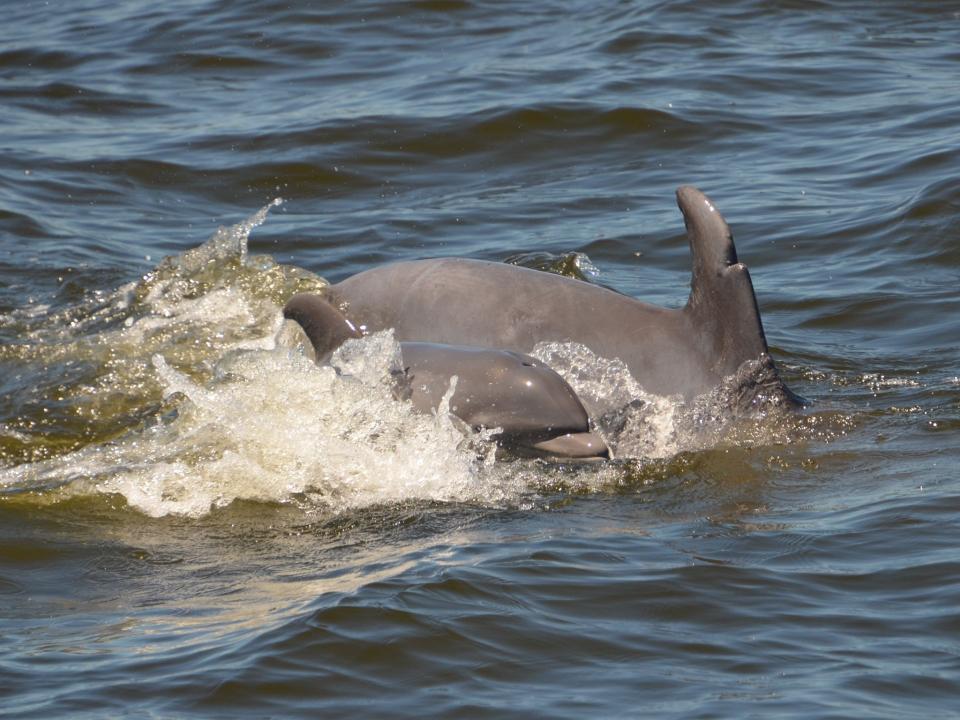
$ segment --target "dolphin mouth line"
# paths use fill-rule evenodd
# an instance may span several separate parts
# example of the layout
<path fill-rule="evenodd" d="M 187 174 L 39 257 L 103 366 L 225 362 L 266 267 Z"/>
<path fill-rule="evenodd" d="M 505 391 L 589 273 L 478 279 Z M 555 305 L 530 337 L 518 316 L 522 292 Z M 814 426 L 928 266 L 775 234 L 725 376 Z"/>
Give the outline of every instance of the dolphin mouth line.
<path fill-rule="evenodd" d="M 611 458 L 610 448 L 598 433 L 588 431 L 584 432 L 574 431 L 555 435 L 542 440 L 543 435 L 501 437 L 499 441 L 503 447 L 515 454 L 526 457 L 540 457 L 561 458 L 577 460 L 603 460 Z"/>

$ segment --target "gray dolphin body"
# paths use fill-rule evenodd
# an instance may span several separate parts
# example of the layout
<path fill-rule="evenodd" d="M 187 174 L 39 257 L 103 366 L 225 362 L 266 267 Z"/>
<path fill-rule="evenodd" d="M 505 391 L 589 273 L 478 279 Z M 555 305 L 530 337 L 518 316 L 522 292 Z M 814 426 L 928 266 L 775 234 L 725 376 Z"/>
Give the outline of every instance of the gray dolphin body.
<path fill-rule="evenodd" d="M 451 377 L 457 377 L 457 384 L 449 402 L 450 412 L 474 428 L 501 428 L 499 442 L 517 452 L 582 458 L 607 455 L 607 448 L 601 437 L 590 431 L 589 417 L 578 396 L 562 377 L 542 362 L 528 355 L 505 350 L 416 342 L 401 342 L 400 346 L 413 406 L 422 412 L 429 412 L 437 408 L 451 384 Z"/>
<path fill-rule="evenodd" d="M 765 390 L 778 392 L 787 404 L 798 400 L 782 383 L 772 365 L 748 269 L 738 261 L 729 226 L 709 198 L 694 187 L 684 186 L 677 190 L 677 201 L 685 221 L 692 257 L 691 293 L 684 308 L 661 308 L 587 282 L 511 265 L 467 259 L 438 259 L 395 263 L 362 272 L 328 288 L 326 296 L 363 333 L 392 327 L 398 340 L 476 346 L 529 353 L 539 341 L 581 342 L 599 356 L 624 360 L 636 380 L 649 392 L 664 395 L 678 394 L 687 400 L 714 388 L 749 360 L 758 360 L 768 368 Z"/>
<path fill-rule="evenodd" d="M 497 441 L 517 453 L 582 458 L 607 457 L 609 452 L 602 439 L 590 430 L 588 414 L 572 388 L 551 368 L 531 356 L 507 350 L 407 341 L 400 344 L 404 371 L 400 394 L 410 400 L 416 410 L 426 413 L 436 410 L 451 387 L 451 378 L 457 377 L 455 389 L 449 399 L 450 412 L 474 428 L 500 428 Z M 311 342 L 318 362 L 327 362 L 335 349 L 347 340 L 362 336 L 351 322 L 319 295 L 300 294 L 293 297 L 284 308 L 284 316 L 300 325 Z"/>

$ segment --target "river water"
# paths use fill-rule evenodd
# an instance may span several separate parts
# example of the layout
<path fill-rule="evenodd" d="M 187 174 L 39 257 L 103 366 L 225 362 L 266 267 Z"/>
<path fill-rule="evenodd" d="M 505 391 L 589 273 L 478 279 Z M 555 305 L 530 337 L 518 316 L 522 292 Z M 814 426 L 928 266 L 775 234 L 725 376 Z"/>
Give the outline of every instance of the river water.
<path fill-rule="evenodd" d="M 960 679 L 960 4 L 930 1 L 516 2 L 437 0 L 330 3 L 207 0 L 26 2 L 4 4 L 0 46 L 0 711 L 6 717 L 390 717 L 925 718 L 956 713 Z M 703 188 L 727 218 L 752 274 L 772 354 L 789 386 L 809 401 L 800 413 L 694 426 L 677 398 L 644 398 L 648 411 L 619 436 L 614 461 L 585 465 L 499 457 L 484 436 L 465 436 L 447 416 L 414 416 L 385 383 L 395 346 L 389 334 L 364 339 L 339 374 L 302 358 L 281 327 L 285 299 L 391 260 L 453 255 L 579 268 L 588 279 L 657 304 L 678 308 L 687 297 L 691 261 L 673 191 L 685 183 Z M 565 349 L 566 368 L 610 402 L 626 405 L 643 393 L 621 367 Z"/>

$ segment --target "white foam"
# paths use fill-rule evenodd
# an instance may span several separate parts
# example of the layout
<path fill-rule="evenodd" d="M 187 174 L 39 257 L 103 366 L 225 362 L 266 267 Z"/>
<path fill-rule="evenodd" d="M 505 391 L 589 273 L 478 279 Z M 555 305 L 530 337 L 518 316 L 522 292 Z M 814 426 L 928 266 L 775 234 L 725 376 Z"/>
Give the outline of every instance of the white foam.
<path fill-rule="evenodd" d="M 279 307 L 294 291 L 322 287 L 325 281 L 297 268 L 279 266 L 268 257 L 247 257 L 248 232 L 265 219 L 269 206 L 232 228 L 222 228 L 205 244 L 163 261 L 140 281 L 45 318 L 23 345 L 23 355 L 39 366 L 55 361 L 85 371 L 61 391 L 82 417 L 102 422 L 106 437 L 70 454 L 0 470 L 0 490 L 52 492 L 64 496 L 96 493 L 122 496 L 129 505 L 149 515 L 201 515 L 239 500 L 300 504 L 337 511 L 380 503 L 426 500 L 530 505 L 540 487 L 555 488 L 558 476 L 534 461 L 495 465 L 491 431 L 475 434 L 447 412 L 456 377 L 436 413 L 419 416 L 408 402 L 394 399 L 395 375 L 401 371 L 400 347 L 389 332 L 346 342 L 322 368 L 305 356 L 304 338 L 284 323 Z M 618 458 L 662 458 L 692 446 L 691 434 L 682 429 L 683 404 L 677 399 L 645 394 L 621 360 L 600 358 L 580 344 L 541 343 L 533 353 L 569 381 Z M 616 481 L 617 471 L 597 464 L 589 469 L 564 469 L 561 482 L 572 487 L 593 488 Z M 0 434 L 27 443 L 35 439 L 18 428 L 0 426 Z M 143 412 L 149 419 L 137 427 L 126 425 Z"/>
<path fill-rule="evenodd" d="M 905 387 L 921 387 L 920 381 L 914 378 L 898 377 L 887 376 L 880 373 L 868 373 L 861 376 L 860 381 L 867 386 L 875 393 L 889 389 Z"/>
<path fill-rule="evenodd" d="M 683 448 L 683 436 L 678 432 L 677 413 L 682 404 L 679 398 L 659 396 L 645 392 L 630 373 L 626 364 L 618 358 L 602 358 L 583 345 L 576 343 L 541 342 L 537 344 L 532 354 L 558 372 L 570 385 L 580 398 L 616 458 L 661 458 L 673 455 Z"/>
<path fill-rule="evenodd" d="M 173 368 L 159 355 L 154 358 L 157 376 L 177 410 L 175 417 L 104 446 L 91 446 L 79 452 L 32 466 L 32 474 L 22 465 L 18 480 L 39 485 L 70 483 L 67 494 L 94 492 L 123 495 L 128 504 L 149 515 L 179 514 L 197 516 L 240 499 L 274 502 L 298 502 L 339 510 L 379 503 L 413 499 L 503 502 L 512 494 L 492 465 L 494 447 L 482 437 L 468 434 L 443 411 L 433 416 L 416 415 L 409 403 L 394 400 L 388 378 L 398 347 L 388 333 L 357 341 L 351 351 L 349 375 L 334 367 L 319 367 L 297 354 L 281 349 L 242 352 L 222 361 L 215 381 L 202 386 Z"/>

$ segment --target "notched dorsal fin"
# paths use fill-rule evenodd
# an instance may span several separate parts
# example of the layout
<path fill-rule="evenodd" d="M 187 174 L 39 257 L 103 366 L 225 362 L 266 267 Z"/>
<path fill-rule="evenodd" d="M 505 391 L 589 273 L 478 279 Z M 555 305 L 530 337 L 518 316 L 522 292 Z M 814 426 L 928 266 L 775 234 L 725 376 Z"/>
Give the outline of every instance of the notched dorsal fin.
<path fill-rule="evenodd" d="M 707 196 L 692 186 L 682 186 L 677 191 L 678 206 L 683 214 L 692 256 L 691 292 L 685 311 L 692 320 L 705 356 L 712 358 L 713 371 L 722 377 L 735 371 L 742 362 L 758 358 L 768 350 L 750 276 L 746 266 L 739 263 L 731 232 L 723 216 Z"/>
<path fill-rule="evenodd" d="M 684 218 L 693 261 L 693 275 L 692 286 L 702 282 L 710 282 L 709 277 L 738 262 L 735 246 L 728 224 L 709 198 L 695 187 L 683 186 L 677 189 L 677 201 Z"/>

